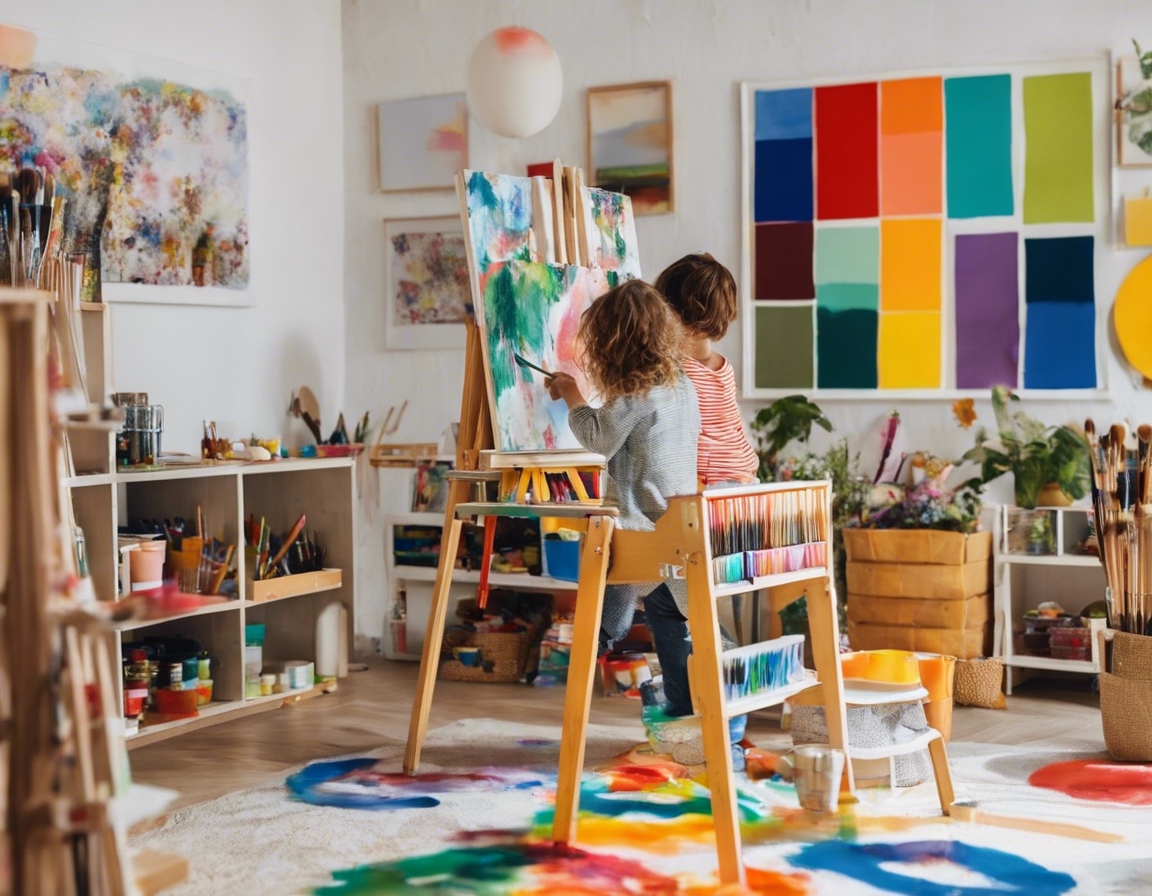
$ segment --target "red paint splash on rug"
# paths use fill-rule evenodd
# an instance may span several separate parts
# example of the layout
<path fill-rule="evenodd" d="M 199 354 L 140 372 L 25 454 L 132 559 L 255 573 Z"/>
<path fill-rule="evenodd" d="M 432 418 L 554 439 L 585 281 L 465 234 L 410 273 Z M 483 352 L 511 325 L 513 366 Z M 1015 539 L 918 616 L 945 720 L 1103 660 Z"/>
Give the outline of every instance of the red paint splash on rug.
<path fill-rule="evenodd" d="M 1099 802 L 1119 803 L 1132 806 L 1152 806 L 1152 765 L 1117 763 L 1095 760 L 1076 760 L 1047 765 L 1033 772 L 1028 780 L 1032 786 L 1053 790 L 1074 798 Z"/>

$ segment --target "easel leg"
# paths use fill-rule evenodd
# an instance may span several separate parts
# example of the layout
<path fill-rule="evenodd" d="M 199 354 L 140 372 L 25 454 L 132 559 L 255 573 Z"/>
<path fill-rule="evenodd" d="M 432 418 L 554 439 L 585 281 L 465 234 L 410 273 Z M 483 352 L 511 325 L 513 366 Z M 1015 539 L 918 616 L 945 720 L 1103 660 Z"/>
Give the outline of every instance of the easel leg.
<path fill-rule="evenodd" d="M 575 841 L 579 806 L 579 792 L 585 752 L 585 742 L 596 663 L 611 535 L 615 523 L 608 517 L 594 517 L 589 520 L 588 532 L 582 555 L 576 602 L 573 637 L 565 699 L 559 761 L 559 772 L 552 839 L 558 844 L 570 845 Z"/>
<path fill-rule="evenodd" d="M 421 751 L 426 732 L 443 638 L 453 570 L 463 524 L 461 520 L 453 518 L 448 526 L 441 548 L 441 553 L 425 637 L 418 682 L 413 704 L 404 762 L 404 772 L 409 775 L 415 774 L 419 764 Z"/>
<path fill-rule="evenodd" d="M 945 742 L 942 737 L 933 741 L 928 745 L 943 815 L 951 815 L 951 808 L 955 797 Z"/>
<path fill-rule="evenodd" d="M 689 626 L 693 636 L 693 651 L 689 659 L 690 684 L 694 702 L 701 717 L 702 734 L 718 853 L 720 882 L 724 885 L 745 885 L 745 875 L 741 852 L 738 807 L 724 697 L 719 623 L 708 570 L 704 563 L 702 552 L 689 555 L 687 567 Z"/>
<path fill-rule="evenodd" d="M 830 746 L 845 753 L 845 770 L 842 790 L 854 794 L 854 775 L 848 750 L 846 710 L 842 671 L 839 653 L 839 632 L 834 592 L 825 580 L 809 582 L 807 588 L 807 607 L 813 657 L 821 683 Z"/>

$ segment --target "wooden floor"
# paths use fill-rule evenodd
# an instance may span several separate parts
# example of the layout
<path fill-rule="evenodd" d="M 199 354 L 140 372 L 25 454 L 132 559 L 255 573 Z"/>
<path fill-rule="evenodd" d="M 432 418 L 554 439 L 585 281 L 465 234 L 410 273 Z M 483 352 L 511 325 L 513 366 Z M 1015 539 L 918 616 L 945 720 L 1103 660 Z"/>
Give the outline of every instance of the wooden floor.
<path fill-rule="evenodd" d="M 387 743 L 404 742 L 418 664 L 378 660 L 341 682 L 337 692 L 291 706 L 189 733 L 132 751 L 130 758 L 136 780 L 177 790 L 181 795 L 177 806 L 190 805 L 283 776 L 286 770 L 309 761 L 373 749 Z M 1087 675 L 1061 682 L 1035 680 L 1017 688 L 1005 711 L 957 707 L 954 718 L 953 740 L 1022 745 L 1066 737 L 1103 741 L 1097 699 L 1089 690 Z M 513 685 L 438 682 L 430 723 L 430 729 L 461 719 L 486 717 L 538 724 L 555 724 L 559 736 L 564 691 Z M 617 726 L 643 739 L 637 700 L 598 697 L 593 701 L 592 722 Z M 789 742 L 770 713 L 757 713 L 749 725 L 749 734 L 760 746 L 784 748 Z"/>

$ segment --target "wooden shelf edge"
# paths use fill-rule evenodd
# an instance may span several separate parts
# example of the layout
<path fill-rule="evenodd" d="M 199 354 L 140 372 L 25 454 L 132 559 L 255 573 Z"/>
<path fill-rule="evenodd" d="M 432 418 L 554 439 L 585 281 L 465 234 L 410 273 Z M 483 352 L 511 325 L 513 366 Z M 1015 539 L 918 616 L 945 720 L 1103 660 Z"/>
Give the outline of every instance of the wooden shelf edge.
<path fill-rule="evenodd" d="M 341 588 L 343 582 L 342 569 L 334 568 L 327 568 L 318 572 L 310 572 L 258 581 L 247 582 L 247 604 L 262 604 L 310 594 L 321 593 Z"/>

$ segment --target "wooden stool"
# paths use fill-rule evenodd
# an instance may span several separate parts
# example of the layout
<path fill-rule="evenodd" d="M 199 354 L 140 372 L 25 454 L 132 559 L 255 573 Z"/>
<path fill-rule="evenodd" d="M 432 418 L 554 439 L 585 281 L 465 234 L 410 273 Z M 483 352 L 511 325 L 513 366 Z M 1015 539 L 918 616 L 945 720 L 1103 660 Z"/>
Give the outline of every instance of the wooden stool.
<path fill-rule="evenodd" d="M 460 504 L 446 532 L 427 631 L 404 765 L 406 773 L 415 774 L 426 729 L 442 640 L 453 564 L 464 518 L 495 516 L 588 518 L 588 529 L 583 548 L 563 718 L 553 840 L 567 846 L 576 842 L 580 786 L 599 639 L 605 585 L 655 582 L 681 574 L 687 579 L 689 624 L 694 640 L 689 672 L 693 701 L 701 721 L 722 883 L 743 883 L 745 878 L 740 846 L 739 819 L 728 727 L 730 717 L 778 704 L 801 691 L 817 687 L 826 706 L 830 745 L 848 753 L 835 595 L 830 572 L 830 549 L 823 565 L 722 584 L 714 582 L 709 510 L 709 500 L 812 490 L 823 509 L 821 541 L 830 545 L 831 492 L 829 483 L 788 482 L 721 490 L 705 494 L 671 499 L 667 510 L 650 533 L 616 529 L 613 509 L 574 505 Z M 813 654 L 818 675 L 729 703 L 726 698 L 716 597 L 757 591 L 781 592 L 781 602 L 806 592 Z M 845 763 L 844 790 L 854 789 L 850 763 Z"/>

